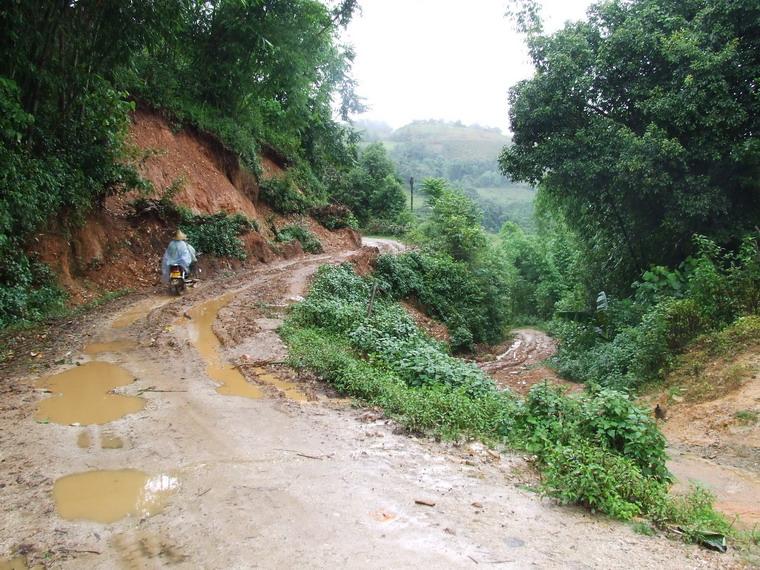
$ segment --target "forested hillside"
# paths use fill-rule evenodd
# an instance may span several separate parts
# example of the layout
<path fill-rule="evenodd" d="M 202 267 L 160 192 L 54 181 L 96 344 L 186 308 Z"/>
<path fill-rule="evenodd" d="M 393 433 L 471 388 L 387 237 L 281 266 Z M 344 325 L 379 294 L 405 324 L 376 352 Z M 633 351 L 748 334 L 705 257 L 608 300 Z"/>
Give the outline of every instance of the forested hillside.
<path fill-rule="evenodd" d="M 527 184 L 513 182 L 499 172 L 498 157 L 503 147 L 510 144 L 510 139 L 498 129 L 443 121 L 430 120 L 414 122 L 395 130 L 382 123 L 358 121 L 355 126 L 365 142 L 382 142 L 385 147 L 409 193 L 408 183 L 411 177 L 420 182 L 426 178 L 445 178 L 461 189 L 479 205 L 483 212 L 483 224 L 490 231 L 497 232 L 505 221 L 514 221 L 527 230 L 533 230 L 533 203 L 535 194 L 532 187 Z M 420 214 L 426 215 L 430 212 L 423 196 L 418 196 L 415 208 Z"/>
<path fill-rule="evenodd" d="M 760 4 L 753 2 L 635 0 L 593 4 L 586 19 L 551 34 L 542 33 L 536 2 L 522 2 L 517 21 L 526 35 L 536 74 L 510 89 L 509 112 L 513 141 L 505 141 L 498 161 L 503 175 L 538 189 L 535 233 L 507 221 L 494 238 L 484 231 L 482 207 L 461 188 L 472 174 L 463 164 L 476 166 L 465 135 L 453 145 L 451 132 L 477 132 L 461 126 L 422 121 L 390 134 L 378 128 L 368 136 L 384 141 L 403 178 L 435 175 L 419 185 L 430 211 L 411 232 L 421 251 L 381 259 L 369 282 L 347 273 L 323 273 L 307 303 L 296 311 L 286 332 L 299 359 L 342 388 L 402 416 L 412 426 L 445 435 L 460 434 L 508 438 L 512 445 L 536 453 L 544 476 L 544 490 L 566 502 L 579 502 L 625 520 L 639 514 L 661 529 L 676 523 L 689 540 L 704 541 L 704 528 L 757 543 L 757 534 L 736 534 L 712 507 L 710 494 L 698 489 L 686 496 L 671 497 L 663 440 L 651 418 L 631 402 L 644 387 L 658 386 L 675 368 L 684 379 L 684 353 L 699 354 L 699 370 L 705 370 L 707 356 L 727 359 L 731 377 L 714 380 L 721 390 L 757 382 L 756 354 L 760 344 L 760 149 L 756 140 L 760 110 L 756 77 L 760 74 Z M 565 378 L 587 385 L 584 397 L 570 397 L 544 383 L 534 386 L 526 401 L 513 402 L 490 390 L 477 370 L 461 368 L 397 314 L 396 299 L 418 304 L 449 327 L 448 346 L 455 352 L 478 355 L 481 346 L 496 344 L 512 324 L 530 322 L 548 329 L 560 343 L 552 366 Z M 388 293 L 387 304 L 366 316 L 360 309 L 373 287 Z M 670 386 L 671 394 L 696 392 L 691 386 Z M 756 411 L 742 411 L 737 417 L 757 418 Z M 730 353 L 745 354 L 743 361 L 730 361 Z M 758 434 L 756 421 L 747 433 Z M 657 419 L 666 417 L 658 404 Z"/>
<path fill-rule="evenodd" d="M 305 213 L 329 204 L 331 193 L 356 162 L 355 136 L 333 113 L 332 104 L 337 97 L 343 118 L 358 107 L 350 76 L 352 53 L 337 41 L 338 30 L 348 22 L 357 5 L 354 0 L 344 0 L 330 8 L 314 0 L 269 3 L 228 1 L 209 3 L 174 0 L 156 3 L 151 1 L 54 3 L 14 2 L 0 10 L 0 109 L 0 324 L 20 320 L 33 320 L 62 307 L 65 297 L 48 269 L 28 249 L 32 235 L 41 228 L 58 228 L 63 235 L 81 226 L 89 214 L 100 210 L 108 197 L 136 189 L 147 197 L 171 199 L 183 180 L 169 181 L 164 188 L 156 188 L 139 174 L 139 164 L 147 158 L 125 141 L 132 114 L 139 108 L 158 111 L 178 130 L 190 129 L 213 136 L 261 187 L 261 197 L 280 214 Z M 260 164 L 263 152 L 287 167 L 287 175 L 269 179 Z M 326 221 L 332 228 L 352 223 L 345 212 Z M 235 224 L 226 224 L 230 237 L 234 241 Z"/>

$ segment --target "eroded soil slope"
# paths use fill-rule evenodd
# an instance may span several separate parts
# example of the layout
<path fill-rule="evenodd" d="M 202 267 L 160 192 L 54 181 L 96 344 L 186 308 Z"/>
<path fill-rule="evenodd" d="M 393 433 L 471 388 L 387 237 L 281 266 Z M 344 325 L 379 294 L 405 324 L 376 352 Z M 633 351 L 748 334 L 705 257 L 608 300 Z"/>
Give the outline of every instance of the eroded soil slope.
<path fill-rule="evenodd" d="M 248 257 L 247 261 L 202 259 L 202 266 L 207 276 L 222 271 L 301 254 L 300 244 L 273 247 L 270 223 L 281 227 L 290 223 L 300 223 L 317 235 L 326 251 L 336 251 L 359 247 L 359 236 L 351 230 L 328 231 L 311 218 L 300 216 L 283 217 L 274 213 L 259 199 L 259 189 L 256 179 L 239 161 L 236 156 L 209 136 L 189 130 L 176 130 L 162 117 L 146 111 L 137 111 L 133 116 L 128 141 L 132 150 L 134 164 L 142 176 L 153 185 L 154 191 L 148 198 L 170 197 L 173 202 L 198 214 L 241 213 L 258 222 L 260 230 L 247 233 L 242 238 Z M 81 227 L 70 230 L 52 227 L 31 240 L 30 253 L 53 269 L 60 282 L 71 295 L 72 305 L 96 298 L 105 292 L 122 289 L 147 290 L 158 283 L 161 256 L 176 228 L 150 216 L 135 217 L 131 204 L 140 195 L 135 191 L 110 197 L 86 219 Z M 283 168 L 269 156 L 261 156 L 264 176 L 280 176 Z"/>

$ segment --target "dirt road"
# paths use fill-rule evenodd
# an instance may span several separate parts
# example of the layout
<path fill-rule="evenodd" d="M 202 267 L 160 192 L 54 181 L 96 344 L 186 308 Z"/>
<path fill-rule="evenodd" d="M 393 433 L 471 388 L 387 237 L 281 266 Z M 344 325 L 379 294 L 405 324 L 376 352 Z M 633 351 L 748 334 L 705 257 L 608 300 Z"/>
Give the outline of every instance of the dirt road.
<path fill-rule="evenodd" d="M 315 378 L 297 377 L 280 363 L 286 351 L 275 331 L 287 306 L 304 294 L 309 278 L 320 264 L 345 260 L 346 254 L 311 256 L 264 266 L 205 284 L 180 299 L 157 296 L 122 301 L 117 315 L 107 307 L 49 333 L 50 348 L 42 357 L 30 356 L 29 363 L 48 362 L 52 367 L 11 371 L 3 378 L 0 411 L 0 559 L 19 555 L 48 568 L 193 568 L 226 569 L 263 568 L 472 568 L 482 565 L 504 568 L 726 568 L 735 559 L 668 540 L 637 535 L 629 527 L 574 508 L 561 507 L 524 488 L 535 476 L 522 456 L 494 453 L 478 444 L 447 445 L 408 436 L 377 412 L 358 408 L 328 392 Z M 118 385 L 108 394 L 78 377 L 74 393 L 56 373 L 97 375 L 105 365 L 127 373 L 107 375 Z M 94 396 L 92 405 L 76 409 L 75 402 Z M 70 402 L 59 407 L 43 404 L 51 399 Z"/>
<path fill-rule="evenodd" d="M 506 342 L 491 349 L 486 353 L 480 353 L 477 359 L 479 367 L 494 379 L 499 386 L 526 394 L 535 383 L 546 380 L 552 383 L 561 385 L 571 392 L 583 389 L 581 385 L 569 382 L 561 378 L 544 362 L 556 353 L 556 341 L 543 332 L 535 329 L 522 328 L 512 330 L 512 338 Z"/>

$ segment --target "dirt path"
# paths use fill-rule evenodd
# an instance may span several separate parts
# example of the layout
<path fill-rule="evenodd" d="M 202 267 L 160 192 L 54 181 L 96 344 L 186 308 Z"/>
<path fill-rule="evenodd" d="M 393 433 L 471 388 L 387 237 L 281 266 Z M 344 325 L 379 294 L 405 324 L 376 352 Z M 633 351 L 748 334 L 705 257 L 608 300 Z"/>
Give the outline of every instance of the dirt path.
<path fill-rule="evenodd" d="M 581 385 L 569 382 L 559 377 L 553 370 L 546 366 L 545 361 L 556 353 L 556 341 L 542 331 L 526 328 L 512 330 L 513 337 L 508 341 L 492 349 L 487 353 L 481 353 L 477 359 L 479 367 L 494 379 L 497 384 L 504 388 L 509 388 L 525 395 L 535 383 L 546 380 L 552 383 L 564 386 L 571 392 L 581 390 Z"/>
<path fill-rule="evenodd" d="M 72 353 L 45 373 L 93 369 L 89 363 L 108 363 L 128 371 L 127 381 L 93 407 L 109 408 L 120 395 L 143 398 L 142 407 L 107 423 L 86 425 L 88 421 L 55 423 L 55 412 L 37 410 L 41 400 L 57 396 L 36 389 L 39 373 L 16 373 L 3 379 L 0 412 L 0 558 L 23 554 L 31 564 L 52 568 L 347 568 L 472 568 L 482 564 L 502 568 L 727 568 L 735 559 L 666 540 L 637 535 L 628 527 L 573 508 L 563 508 L 523 488 L 532 478 L 530 467 L 521 456 L 493 453 L 478 444 L 446 445 L 407 436 L 376 412 L 359 409 L 332 395 L 315 379 L 297 378 L 280 363 L 286 352 L 276 332 L 285 308 L 305 292 L 309 278 L 321 263 L 342 261 L 348 254 L 312 256 L 276 263 L 204 285 L 180 299 L 152 297 L 126 305 L 116 317 L 102 310 L 56 334 Z M 131 507 L 133 514 L 108 523 L 88 521 L 66 509 L 106 490 L 90 508 L 104 518 Z M 236 374 L 255 390 L 241 397 L 222 393 L 244 389 Z M 66 476 L 95 470 L 82 480 Z M 46 382 L 43 389 L 57 390 L 55 382 Z"/>

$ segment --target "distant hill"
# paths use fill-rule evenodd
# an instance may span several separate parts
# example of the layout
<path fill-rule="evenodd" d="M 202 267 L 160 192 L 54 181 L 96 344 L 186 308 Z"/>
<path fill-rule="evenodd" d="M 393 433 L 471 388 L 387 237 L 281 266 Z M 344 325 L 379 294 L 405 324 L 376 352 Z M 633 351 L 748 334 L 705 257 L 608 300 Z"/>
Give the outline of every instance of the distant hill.
<path fill-rule="evenodd" d="M 497 128 L 482 127 L 477 125 L 465 125 L 460 122 L 454 122 L 432 121 L 416 121 L 394 131 L 387 140 L 397 143 L 404 143 L 412 145 L 422 145 L 431 154 L 440 156 L 449 161 L 475 161 L 480 162 L 487 161 L 495 163 L 497 158 L 503 147 L 511 142 L 510 138 L 506 136 Z"/>
<path fill-rule="evenodd" d="M 514 183 L 500 174 L 498 167 L 498 157 L 503 147 L 511 143 L 511 139 L 498 129 L 452 122 L 428 120 L 413 122 L 395 130 L 385 123 L 372 121 L 359 121 L 354 126 L 361 132 L 364 143 L 383 142 L 397 167 L 398 173 L 408 189 L 408 182 L 411 176 L 419 183 L 427 177 L 445 178 L 455 186 L 460 187 L 478 203 L 484 212 L 484 224 L 490 231 L 497 231 L 505 221 L 514 221 L 529 231 L 533 229 L 533 208 L 534 190 L 527 185 Z M 415 199 L 415 211 L 425 216 L 426 208 L 421 196 Z"/>

